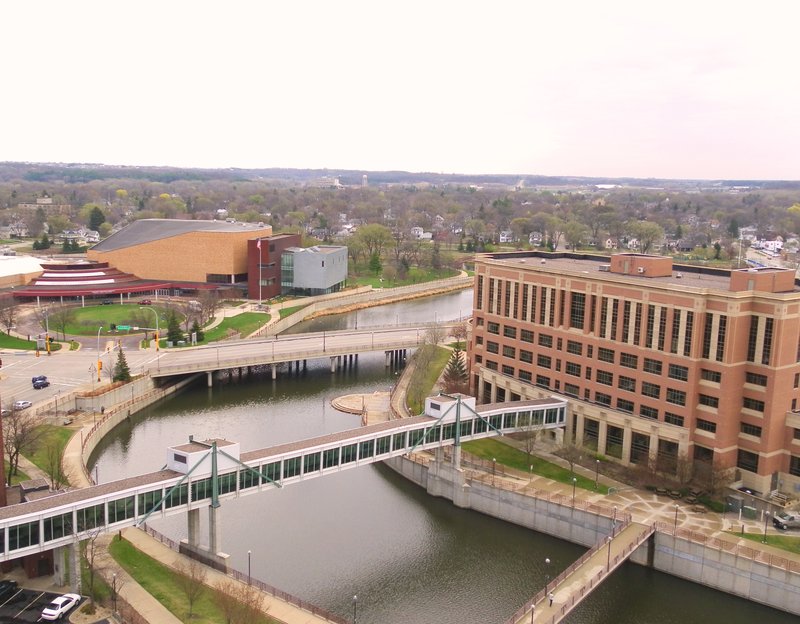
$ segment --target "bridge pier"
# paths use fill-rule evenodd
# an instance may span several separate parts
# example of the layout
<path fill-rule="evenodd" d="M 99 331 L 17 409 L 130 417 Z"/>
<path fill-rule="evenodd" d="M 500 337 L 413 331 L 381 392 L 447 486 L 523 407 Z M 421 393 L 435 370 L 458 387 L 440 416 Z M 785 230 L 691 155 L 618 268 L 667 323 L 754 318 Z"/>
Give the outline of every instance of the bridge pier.
<path fill-rule="evenodd" d="M 336 370 L 336 358 L 335 356 L 331 356 L 330 361 L 331 365 L 330 368 L 330 372 L 335 374 Z"/>
<path fill-rule="evenodd" d="M 207 374 L 207 387 L 211 388 L 212 386 L 213 388 L 213 371 L 207 371 L 206 376 Z"/>
<path fill-rule="evenodd" d="M 271 369 L 271 376 L 272 380 L 276 380 L 277 376 L 277 366 L 274 362 L 270 365 Z"/>
<path fill-rule="evenodd" d="M 191 547 L 195 548 L 199 547 L 200 519 L 199 512 L 199 508 L 192 508 L 187 513 L 187 523 L 188 543 Z"/>
<path fill-rule="evenodd" d="M 217 513 L 219 508 L 209 504 L 208 512 L 209 530 L 209 549 L 211 554 L 215 555 L 220 552 L 221 540 L 221 518 L 218 518 Z"/>

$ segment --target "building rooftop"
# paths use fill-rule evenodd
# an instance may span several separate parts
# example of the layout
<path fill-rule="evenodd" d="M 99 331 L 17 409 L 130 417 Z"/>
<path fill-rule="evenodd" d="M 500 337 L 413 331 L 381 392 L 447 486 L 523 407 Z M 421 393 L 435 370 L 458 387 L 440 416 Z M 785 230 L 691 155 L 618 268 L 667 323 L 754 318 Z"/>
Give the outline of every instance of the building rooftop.
<path fill-rule="evenodd" d="M 252 231 L 255 236 L 268 236 L 272 230 L 271 226 L 266 226 L 262 224 L 220 221 L 167 219 L 142 219 L 134 222 L 94 246 L 92 250 L 104 252 L 112 251 L 156 240 L 168 238 L 196 232 L 212 232 L 227 233 L 247 231 Z"/>
<path fill-rule="evenodd" d="M 655 276 L 644 273 L 619 273 L 610 271 L 611 258 L 607 256 L 580 254 L 530 252 L 501 254 L 485 254 L 481 257 L 492 262 L 509 266 L 531 269 L 544 273 L 551 273 L 559 275 L 567 273 L 578 277 L 583 275 L 593 280 L 622 281 L 638 283 L 646 287 L 663 286 L 668 288 L 731 291 L 731 274 L 737 271 L 762 275 L 766 273 L 785 273 L 788 269 L 771 267 L 730 270 L 691 265 L 674 265 L 668 275 Z M 790 293 L 800 293 L 800 288 L 796 283 Z M 643 258 L 642 254 L 628 254 L 632 257 Z"/>

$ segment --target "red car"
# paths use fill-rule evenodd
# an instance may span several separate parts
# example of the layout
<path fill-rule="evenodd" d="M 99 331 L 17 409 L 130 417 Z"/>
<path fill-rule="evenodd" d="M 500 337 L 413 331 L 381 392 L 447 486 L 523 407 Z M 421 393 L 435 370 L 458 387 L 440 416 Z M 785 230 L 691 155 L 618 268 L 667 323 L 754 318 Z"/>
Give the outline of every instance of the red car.
<path fill-rule="evenodd" d="M 140 301 L 140 305 L 152 305 L 152 301 L 149 299 L 144 299 Z"/>

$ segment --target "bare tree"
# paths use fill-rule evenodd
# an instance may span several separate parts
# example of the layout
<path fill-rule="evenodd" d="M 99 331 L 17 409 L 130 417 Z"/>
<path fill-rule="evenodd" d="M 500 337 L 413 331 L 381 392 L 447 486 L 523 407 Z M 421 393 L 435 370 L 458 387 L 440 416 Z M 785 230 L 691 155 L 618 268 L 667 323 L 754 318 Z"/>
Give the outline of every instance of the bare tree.
<path fill-rule="evenodd" d="M 570 471 L 574 473 L 574 465 L 579 461 L 585 451 L 579 446 L 571 442 L 565 442 L 563 446 L 559 450 L 557 454 L 568 462 Z"/>
<path fill-rule="evenodd" d="M 88 594 L 93 601 L 95 598 L 95 580 L 98 569 L 96 563 L 96 556 L 101 547 L 97 544 L 97 540 L 103 532 L 103 527 L 88 531 L 86 539 L 81 543 L 83 559 L 86 565 L 88 586 Z"/>
<path fill-rule="evenodd" d="M 439 323 L 429 326 L 425 333 L 424 342 L 427 344 L 435 346 L 442 342 L 446 337 L 446 330 Z"/>
<path fill-rule="evenodd" d="M 15 326 L 17 317 L 18 305 L 15 299 L 11 296 L 0 297 L 0 323 L 6 329 L 6 333 L 10 335 L 10 330 Z"/>
<path fill-rule="evenodd" d="M 201 315 L 200 324 L 204 324 L 214 317 L 221 304 L 219 294 L 215 291 L 204 291 L 197 297 L 200 304 Z"/>
<path fill-rule="evenodd" d="M 50 307 L 45 313 L 49 318 L 49 326 L 62 334 L 62 339 L 66 340 L 66 328 L 73 321 L 75 314 L 75 309 L 65 305 L 58 305 Z"/>
<path fill-rule="evenodd" d="M 225 624 L 249 624 L 259 619 L 264 613 L 264 597 L 262 592 L 255 587 L 229 580 L 223 580 L 215 586 L 216 591 L 215 602 L 222 612 L 225 619 Z"/>
<path fill-rule="evenodd" d="M 461 322 L 452 327 L 451 332 L 452 337 L 459 343 L 458 345 L 460 349 L 464 350 L 466 347 L 466 343 L 468 335 L 468 330 L 466 322 Z"/>
<path fill-rule="evenodd" d="M 35 448 L 38 442 L 44 433 L 44 429 L 38 427 L 39 423 L 33 413 L 23 410 L 12 409 L 12 413 L 2 419 L 4 450 L 9 462 L 9 468 L 7 476 L 7 484 L 11 485 L 12 476 L 17 475 L 20 456 Z"/>
<path fill-rule="evenodd" d="M 56 440 L 51 440 L 47 442 L 45 449 L 45 462 L 44 469 L 50 480 L 50 486 L 52 490 L 57 490 L 68 484 L 68 478 L 63 468 L 61 447 Z"/>
<path fill-rule="evenodd" d="M 207 571 L 202 564 L 194 560 L 189 560 L 188 564 L 181 561 L 176 564 L 175 568 L 178 573 L 176 580 L 179 586 L 186 596 L 189 607 L 188 618 L 192 617 L 194 605 L 205 590 L 205 582 L 207 575 Z"/>

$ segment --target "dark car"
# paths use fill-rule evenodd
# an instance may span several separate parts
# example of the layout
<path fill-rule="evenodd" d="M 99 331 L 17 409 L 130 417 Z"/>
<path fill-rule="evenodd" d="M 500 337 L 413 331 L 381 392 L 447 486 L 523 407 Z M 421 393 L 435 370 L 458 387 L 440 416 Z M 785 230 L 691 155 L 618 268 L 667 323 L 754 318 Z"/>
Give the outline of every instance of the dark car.
<path fill-rule="evenodd" d="M 47 387 L 51 384 L 50 383 L 47 379 L 43 379 L 33 382 L 33 388 L 36 389 L 42 389 Z"/>
<path fill-rule="evenodd" d="M 140 305 L 152 305 L 152 301 L 149 299 L 144 299 L 140 301 Z"/>
<path fill-rule="evenodd" d="M 102 301 L 102 305 L 112 305 L 113 303 L 114 302 L 110 299 L 105 299 L 103 300 Z"/>
<path fill-rule="evenodd" d="M 4 580 L 0 581 L 0 599 L 4 599 L 7 597 L 13 595 L 17 591 L 18 585 L 17 581 L 9 579 Z"/>
<path fill-rule="evenodd" d="M 38 375 L 33 377 L 32 378 L 31 380 L 34 385 L 37 381 L 47 381 L 47 376 L 43 375 Z"/>

